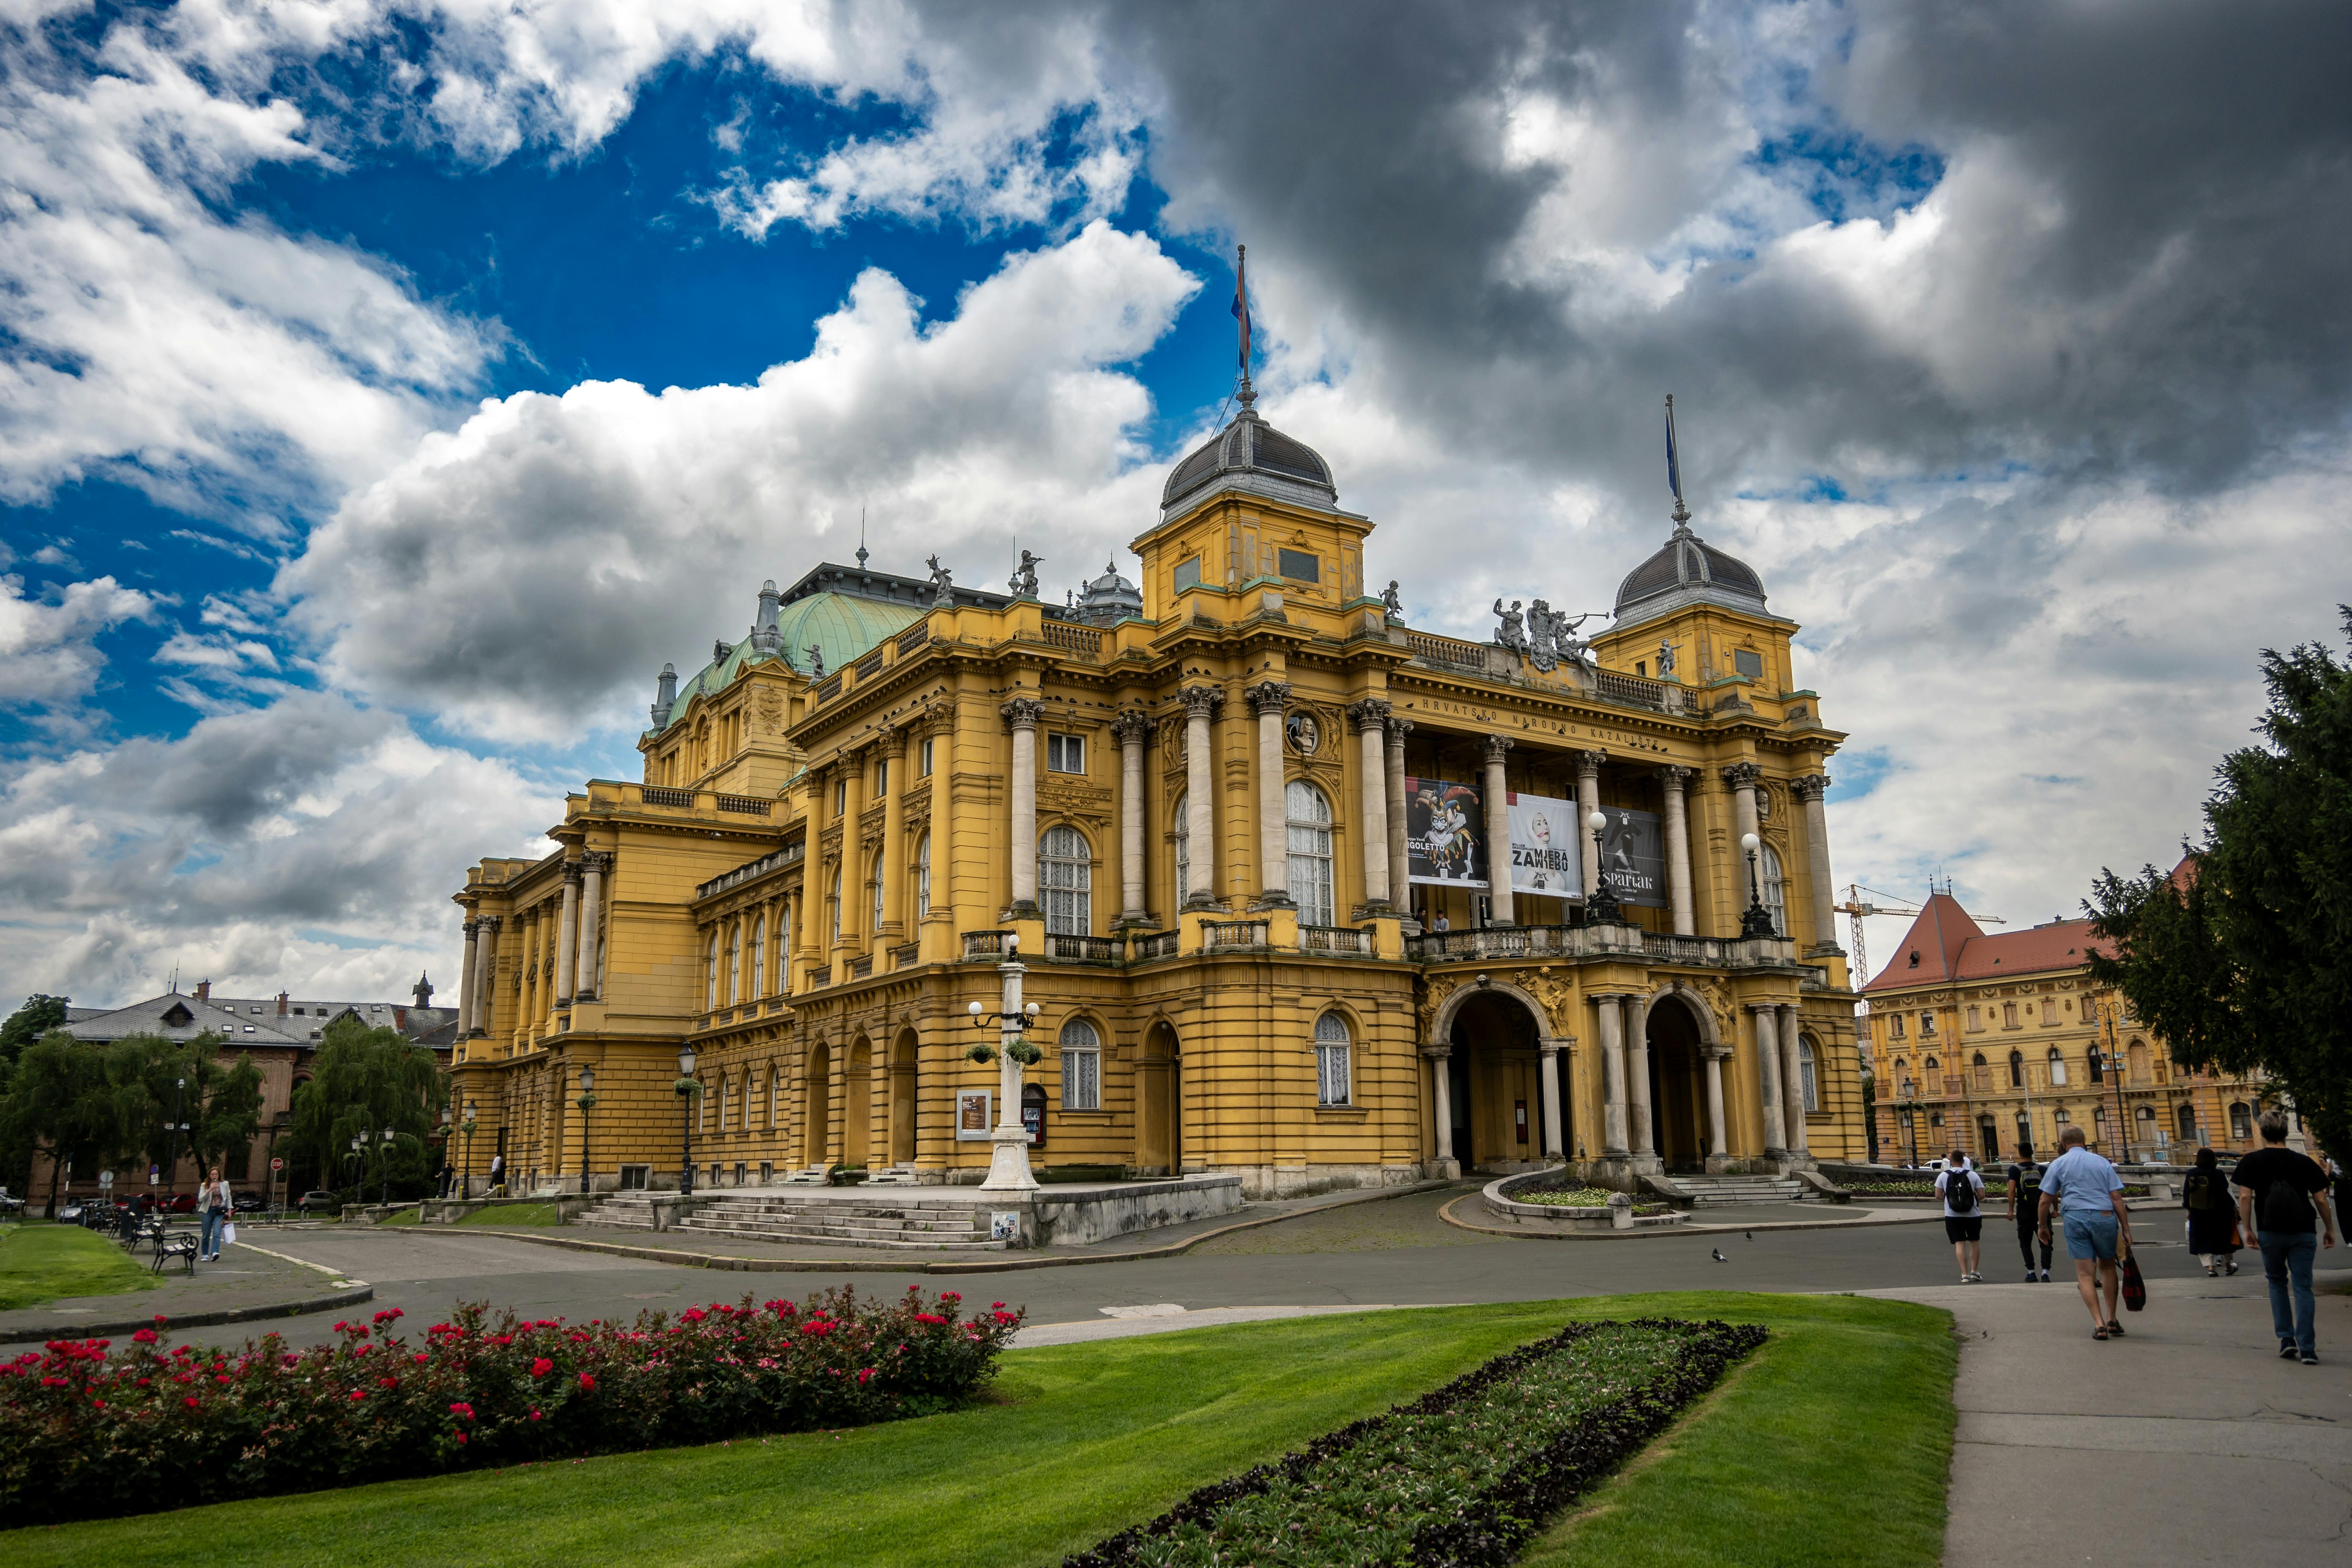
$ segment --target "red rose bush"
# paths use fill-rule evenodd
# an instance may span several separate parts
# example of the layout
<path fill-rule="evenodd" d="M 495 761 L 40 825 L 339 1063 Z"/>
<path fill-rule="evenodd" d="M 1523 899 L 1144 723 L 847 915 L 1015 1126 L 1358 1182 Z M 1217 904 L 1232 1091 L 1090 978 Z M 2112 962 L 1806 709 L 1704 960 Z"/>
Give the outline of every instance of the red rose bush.
<path fill-rule="evenodd" d="M 913 1288 L 888 1305 L 862 1301 L 848 1289 L 790 1300 L 641 1314 L 634 1324 L 530 1320 L 467 1304 L 411 1342 L 398 1331 L 398 1309 L 336 1324 L 337 1342 L 297 1352 L 274 1332 L 236 1350 L 165 1344 L 163 1318 L 119 1352 L 109 1340 L 58 1341 L 0 1364 L 0 1519 L 22 1526 L 553 1458 L 692 1444 L 741 1436 L 866 1424 L 949 1408 L 983 1386 L 1024 1314 L 1001 1306 L 966 1318 L 953 1291 L 927 1300 Z"/>

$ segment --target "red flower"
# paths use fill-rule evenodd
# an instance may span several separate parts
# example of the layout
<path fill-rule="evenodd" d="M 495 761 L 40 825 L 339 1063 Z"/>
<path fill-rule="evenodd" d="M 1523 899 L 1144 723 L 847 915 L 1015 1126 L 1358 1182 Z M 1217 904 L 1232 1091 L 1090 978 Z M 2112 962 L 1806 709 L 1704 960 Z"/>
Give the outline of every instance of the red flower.
<path fill-rule="evenodd" d="M 596 1386 L 593 1377 L 586 1373 L 579 1374 L 579 1384 L 583 1391 L 593 1392 Z"/>
<path fill-rule="evenodd" d="M 134 1332 L 131 1337 L 135 1343 L 151 1344 L 157 1342 L 158 1336 L 153 1330 L 142 1328 Z"/>
<path fill-rule="evenodd" d="M 450 1412 L 465 1419 L 472 1419 L 475 1415 L 474 1408 L 467 1403 L 453 1403 L 449 1407 Z"/>
<path fill-rule="evenodd" d="M 198 1402 L 196 1398 L 191 1396 L 185 1398 L 184 1402 L 187 1408 L 194 1409 L 198 1407 Z"/>
<path fill-rule="evenodd" d="M 542 1357 L 533 1361 L 531 1371 L 533 1376 L 543 1376 L 554 1370 L 554 1364 L 551 1360 Z"/>
<path fill-rule="evenodd" d="M 467 1437 L 466 1433 L 459 1431 L 455 1434 L 456 1441 L 461 1444 L 467 1442 Z"/>
<path fill-rule="evenodd" d="M 365 1391 L 362 1389 L 352 1389 L 350 1394 L 349 1398 L 354 1402 L 363 1400 L 365 1396 Z"/>
<path fill-rule="evenodd" d="M 541 1419 L 541 1413 L 539 1409 L 534 1409 L 530 1412 L 529 1419 L 534 1422 L 536 1422 Z"/>

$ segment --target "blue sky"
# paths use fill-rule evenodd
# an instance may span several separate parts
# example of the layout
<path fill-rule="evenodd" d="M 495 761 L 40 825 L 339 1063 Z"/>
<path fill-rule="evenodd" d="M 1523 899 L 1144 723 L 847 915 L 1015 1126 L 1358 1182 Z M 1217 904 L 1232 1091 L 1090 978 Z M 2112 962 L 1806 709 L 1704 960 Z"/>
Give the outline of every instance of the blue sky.
<path fill-rule="evenodd" d="M 2098 867 L 2170 858 L 2222 750 L 2243 742 L 2263 643 L 2326 637 L 2352 585 L 2341 503 L 2352 314 L 2326 261 L 2349 235 L 2341 11 L 2007 6 L 1982 26 L 1928 5 L 1490 5 L 1442 18 L 1410 5 L 953 5 L 622 0 L 246 0 L 125 7 L 45 0 L 1 29 L 0 412 L 0 990 L 127 1000 L 174 966 L 249 989 L 389 995 L 455 960 L 446 892 L 478 855 L 526 853 L 581 776 L 626 774 L 653 671 L 740 629 L 758 584 L 852 552 L 861 510 L 879 563 L 906 569 L 940 548 L 964 582 L 1001 578 L 1015 541 L 1044 551 L 1049 588 L 1076 583 L 1148 524 L 1163 467 L 1207 429 L 1232 383 L 1231 243 L 1250 243 L 1265 413 L 1326 452 L 1417 624 L 1477 636 L 1495 594 L 1598 605 L 1665 533 L 1657 404 L 1676 393 L 1687 489 L 1705 536 L 1752 562 L 1801 633 L 1799 679 L 1853 740 L 1831 772 L 1837 877 L 1899 894 L 1940 867 L 1979 908 L 2070 911 Z"/>

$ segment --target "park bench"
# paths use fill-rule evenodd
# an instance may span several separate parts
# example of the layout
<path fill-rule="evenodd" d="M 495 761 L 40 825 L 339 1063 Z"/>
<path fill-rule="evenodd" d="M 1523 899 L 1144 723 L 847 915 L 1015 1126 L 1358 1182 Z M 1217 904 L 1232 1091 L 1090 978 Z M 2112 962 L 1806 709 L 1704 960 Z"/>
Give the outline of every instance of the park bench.
<path fill-rule="evenodd" d="M 184 1228 L 174 1230 L 161 1215 L 152 1222 L 153 1258 L 150 1270 L 159 1273 L 168 1261 L 175 1258 L 184 1259 L 187 1272 L 194 1275 L 198 1249 L 198 1237 L 193 1231 Z"/>

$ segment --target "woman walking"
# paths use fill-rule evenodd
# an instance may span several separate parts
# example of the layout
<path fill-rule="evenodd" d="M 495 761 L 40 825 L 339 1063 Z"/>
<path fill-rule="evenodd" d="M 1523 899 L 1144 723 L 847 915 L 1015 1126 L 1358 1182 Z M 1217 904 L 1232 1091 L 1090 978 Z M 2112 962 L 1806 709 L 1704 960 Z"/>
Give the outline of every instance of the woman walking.
<path fill-rule="evenodd" d="M 2229 1190 L 2229 1184 L 2219 1171 L 2215 1153 L 2209 1146 L 2198 1150 L 2194 1167 L 2184 1182 L 2182 1205 L 2188 1216 L 2189 1250 L 2203 1263 L 2210 1278 L 2225 1268 L 2230 1276 L 2238 1272 L 2233 1254 L 2242 1243 L 2238 1234 L 2237 1207 Z"/>
<path fill-rule="evenodd" d="M 215 1261 L 219 1256 L 222 1228 L 233 1211 L 230 1189 L 223 1178 L 221 1168 L 215 1165 L 198 1190 L 196 1204 L 200 1223 L 199 1259 L 205 1261 Z"/>

